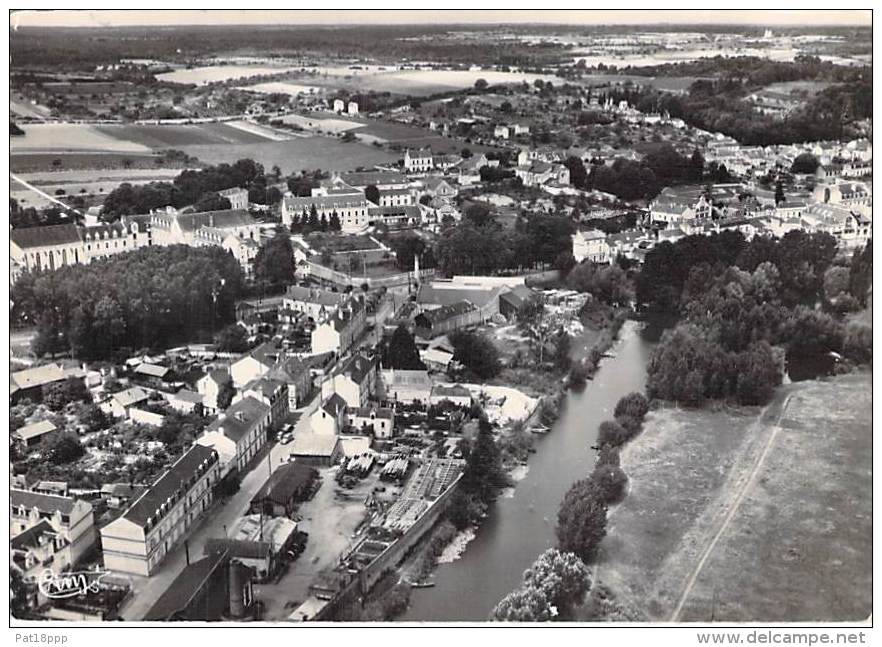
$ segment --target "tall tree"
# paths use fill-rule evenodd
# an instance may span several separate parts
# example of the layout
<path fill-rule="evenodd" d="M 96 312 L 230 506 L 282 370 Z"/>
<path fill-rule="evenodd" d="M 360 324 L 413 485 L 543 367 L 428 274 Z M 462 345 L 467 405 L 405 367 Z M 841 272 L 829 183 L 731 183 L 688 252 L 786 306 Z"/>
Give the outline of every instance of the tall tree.
<path fill-rule="evenodd" d="M 389 368 L 408 370 L 425 370 L 425 365 L 421 360 L 413 337 L 404 325 L 399 325 L 383 347 L 382 362 L 384 367 Z"/>
<path fill-rule="evenodd" d="M 262 245 L 254 259 L 254 266 L 255 278 L 260 281 L 264 281 L 272 285 L 286 285 L 291 283 L 294 279 L 296 267 L 290 235 L 283 231 L 278 231 L 273 237 L 269 239 Z"/>
<path fill-rule="evenodd" d="M 560 551 L 575 553 L 583 562 L 590 563 L 596 555 L 597 548 L 606 534 L 607 507 L 598 494 L 595 484 L 589 479 L 584 479 L 574 483 L 566 494 L 560 505 L 556 530 Z"/>

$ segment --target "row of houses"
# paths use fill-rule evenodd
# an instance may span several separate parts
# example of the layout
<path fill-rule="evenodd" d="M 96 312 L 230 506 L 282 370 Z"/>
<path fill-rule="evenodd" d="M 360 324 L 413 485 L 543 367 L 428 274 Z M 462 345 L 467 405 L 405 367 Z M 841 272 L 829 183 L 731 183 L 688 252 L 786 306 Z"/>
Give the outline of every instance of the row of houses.
<path fill-rule="evenodd" d="M 601 264 L 612 262 L 619 256 L 641 262 L 647 252 L 660 242 L 672 242 L 689 235 L 708 235 L 725 231 L 740 231 L 748 239 L 761 235 L 780 237 L 795 229 L 812 233 L 823 232 L 832 235 L 843 249 L 861 248 L 872 238 L 872 218 L 859 211 L 833 204 L 816 203 L 799 209 L 797 214 L 791 215 L 785 210 L 768 209 L 764 214 L 747 217 L 738 216 L 716 219 L 701 219 L 681 220 L 663 229 L 632 230 L 610 235 L 596 229 L 578 230 L 572 235 L 572 253 L 577 262 L 588 261 Z"/>
<path fill-rule="evenodd" d="M 196 247 L 218 246 L 233 254 L 247 275 L 251 276 L 254 258 L 259 250 L 263 225 L 253 219 L 245 208 L 195 213 L 186 213 L 170 207 L 145 215 L 125 216 L 115 223 L 90 225 L 64 224 L 25 228 L 15 228 L 10 231 L 10 278 L 13 284 L 24 271 L 54 270 L 66 266 L 85 264 L 153 245 L 166 246 L 180 244 Z"/>

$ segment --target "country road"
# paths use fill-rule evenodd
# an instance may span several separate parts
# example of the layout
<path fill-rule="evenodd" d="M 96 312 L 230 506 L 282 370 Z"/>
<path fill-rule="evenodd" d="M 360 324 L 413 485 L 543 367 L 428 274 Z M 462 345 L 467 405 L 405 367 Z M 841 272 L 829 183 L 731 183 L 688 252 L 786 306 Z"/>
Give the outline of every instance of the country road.
<path fill-rule="evenodd" d="M 70 206 L 53 196 L 40 189 L 18 176 L 10 172 L 10 177 L 15 181 L 19 183 L 35 193 L 55 204 L 60 206 L 67 210 L 72 211 L 85 218 L 85 214 L 79 210 Z"/>
<path fill-rule="evenodd" d="M 718 542 L 729 526 L 743 500 L 752 487 L 779 433 L 781 420 L 788 407 L 792 394 L 789 394 L 782 404 L 769 437 L 743 484 L 736 494 L 720 526 L 703 552 L 688 580 L 685 588 L 670 618 L 670 622 L 677 622 L 684 606 L 706 562 L 713 552 Z M 757 419 L 756 425 L 763 425 L 764 415 L 772 405 L 769 405 Z"/>

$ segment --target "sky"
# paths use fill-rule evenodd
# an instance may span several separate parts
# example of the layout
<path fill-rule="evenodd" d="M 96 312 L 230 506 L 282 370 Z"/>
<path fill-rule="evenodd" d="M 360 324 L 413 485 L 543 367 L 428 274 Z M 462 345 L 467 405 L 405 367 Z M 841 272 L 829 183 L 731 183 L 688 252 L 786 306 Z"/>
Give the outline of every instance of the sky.
<path fill-rule="evenodd" d="M 351 9 L 307 10 L 158 10 L 62 10 L 14 12 L 10 17 L 11 26 L 56 26 L 83 27 L 145 25 L 281 24 L 440 24 L 465 23 L 475 24 L 512 23 L 591 24 L 743 24 L 768 26 L 819 25 L 871 25 L 871 10 L 669 10 L 659 11 L 637 10 L 472 10 L 355 10 Z"/>

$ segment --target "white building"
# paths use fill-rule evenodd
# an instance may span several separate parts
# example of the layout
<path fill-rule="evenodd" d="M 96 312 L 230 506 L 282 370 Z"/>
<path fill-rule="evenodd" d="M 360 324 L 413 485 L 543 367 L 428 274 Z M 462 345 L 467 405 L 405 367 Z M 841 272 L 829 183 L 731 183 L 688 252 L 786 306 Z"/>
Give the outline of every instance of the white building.
<path fill-rule="evenodd" d="M 350 101 L 347 106 L 347 111 L 350 116 L 355 116 L 359 114 L 359 107 L 358 102 Z"/>
<path fill-rule="evenodd" d="M 333 292 L 313 287 L 306 287 L 298 285 L 292 285 L 287 288 L 283 301 L 283 308 L 304 314 L 316 322 L 323 321 L 331 316 L 348 301 L 349 297 L 343 293 Z"/>
<path fill-rule="evenodd" d="M 433 157 L 431 148 L 425 148 L 421 149 L 406 149 L 404 157 L 404 168 L 407 173 L 422 173 L 432 170 L 433 166 Z"/>
<path fill-rule="evenodd" d="M 188 536 L 204 513 L 210 508 L 213 497 L 213 488 L 221 477 L 218 455 L 214 450 L 197 444 L 193 446 L 180 458 L 118 518 L 100 530 L 105 569 L 112 571 L 148 576 L 152 574 L 170 551 Z"/>
<path fill-rule="evenodd" d="M 197 439 L 196 444 L 216 450 L 224 471 L 235 470 L 244 474 L 249 463 L 257 454 L 267 441 L 267 433 L 271 426 L 271 406 L 249 395 L 232 404 L 213 421 L 205 430 L 204 434 Z M 287 393 L 283 399 L 287 408 Z"/>
<path fill-rule="evenodd" d="M 10 506 L 10 539 L 46 521 L 54 532 L 70 545 L 70 563 L 75 564 L 92 549 L 97 536 L 92 505 L 87 502 L 69 497 L 38 493 L 21 489 L 9 488 Z"/>
<path fill-rule="evenodd" d="M 289 194 L 284 197 L 282 203 L 282 223 L 287 226 L 291 225 L 295 216 L 302 218 L 303 214 L 309 216 L 314 207 L 319 218 L 323 217 L 330 221 L 335 213 L 340 220 L 342 232 L 355 233 L 365 230 L 369 223 L 368 210 L 371 204 L 362 194 L 354 195 L 338 195 L 298 197 Z"/>
<path fill-rule="evenodd" d="M 370 358 L 357 353 L 349 359 L 322 384 L 322 400 L 328 399 L 335 393 L 341 397 L 349 407 L 365 407 L 377 388 L 378 364 L 377 358 Z"/>
<path fill-rule="evenodd" d="M 231 207 L 229 208 L 236 210 L 246 210 L 249 206 L 248 190 L 238 187 L 223 190 L 218 192 L 221 197 L 226 198 L 230 201 Z"/>
<path fill-rule="evenodd" d="M 577 263 L 588 260 L 594 263 L 607 263 L 610 259 L 610 250 L 607 240 L 607 235 L 602 231 L 595 229 L 584 231 L 578 229 L 572 237 L 572 254 Z"/>

